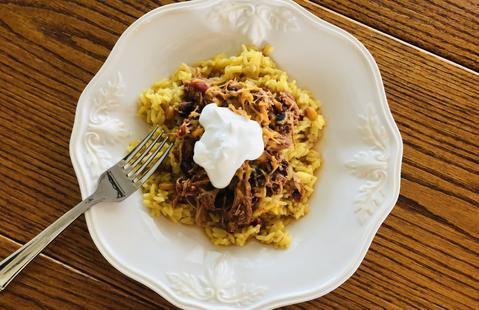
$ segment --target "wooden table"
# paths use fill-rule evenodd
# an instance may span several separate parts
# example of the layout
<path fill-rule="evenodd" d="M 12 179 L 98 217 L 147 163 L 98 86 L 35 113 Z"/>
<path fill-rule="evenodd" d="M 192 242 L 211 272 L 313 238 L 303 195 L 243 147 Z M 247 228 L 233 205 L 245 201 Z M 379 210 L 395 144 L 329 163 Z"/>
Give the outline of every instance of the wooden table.
<path fill-rule="evenodd" d="M 339 288 L 324 297 L 292 308 L 364 308 L 377 307 L 400 308 L 479 308 L 479 137 L 479 46 L 479 3 L 475 0 L 431 0 L 425 1 L 401 0 L 300 0 L 300 4 L 318 16 L 349 31 L 362 41 L 375 57 L 382 74 L 390 107 L 404 139 L 404 152 L 401 192 L 397 205 L 380 229 L 358 272 Z M 172 1 L 99 1 L 77 0 L 69 1 L 1 0 L 0 5 L 0 160 L 0 257 L 4 257 L 26 242 L 80 200 L 78 185 L 70 162 L 68 148 L 77 100 L 81 92 L 103 63 L 115 42 L 128 25 L 147 11 Z M 162 297 L 118 272 L 101 256 L 90 239 L 84 219 L 80 218 L 0 294 L 0 308 L 172 308 Z"/>

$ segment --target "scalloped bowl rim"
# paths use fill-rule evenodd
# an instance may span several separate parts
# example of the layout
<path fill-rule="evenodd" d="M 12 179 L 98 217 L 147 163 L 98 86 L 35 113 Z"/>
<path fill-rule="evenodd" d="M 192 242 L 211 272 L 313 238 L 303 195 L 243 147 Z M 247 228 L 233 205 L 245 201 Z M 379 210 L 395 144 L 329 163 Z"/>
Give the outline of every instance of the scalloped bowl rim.
<path fill-rule="evenodd" d="M 363 44 L 348 32 L 316 16 L 296 3 L 288 0 L 274 0 L 289 7 L 317 26 L 322 27 L 350 42 L 361 54 L 366 60 L 375 79 L 376 88 L 379 93 L 381 110 L 387 121 L 387 126 L 391 127 L 397 148 L 390 153 L 394 156 L 392 177 L 394 192 L 389 195 L 389 200 L 385 201 L 382 209 L 377 211 L 382 213 L 376 217 L 376 222 L 367 234 L 368 238 L 364 240 L 361 252 L 357 254 L 353 264 L 347 266 L 337 278 L 324 285 L 322 289 L 315 289 L 305 290 L 275 299 L 264 302 L 259 301 L 253 305 L 259 308 L 273 308 L 306 301 L 321 297 L 337 288 L 353 275 L 360 265 L 366 254 L 379 228 L 394 207 L 399 196 L 400 186 L 400 175 L 403 152 L 403 145 L 400 133 L 388 106 L 384 87 L 379 69 L 373 57 Z M 173 305 L 183 308 L 187 307 L 202 308 L 201 304 L 193 300 L 186 301 L 186 297 L 179 297 L 172 294 L 162 284 L 150 280 L 128 266 L 124 265 L 108 251 L 107 246 L 100 242 L 91 218 L 91 214 L 88 210 L 85 214 L 87 226 L 93 241 L 100 252 L 113 267 L 129 277 L 143 284 L 159 294 Z M 99 78 L 116 56 L 130 34 L 143 23 L 151 17 L 170 12 L 178 9 L 196 6 L 203 4 L 214 5 L 222 0 L 194 0 L 192 1 L 165 5 L 152 10 L 142 16 L 134 22 L 122 33 L 102 66 L 85 88 L 77 101 L 82 102 L 83 97 L 93 88 Z M 82 198 L 87 198 L 87 182 L 86 174 L 81 171 L 79 161 L 75 152 L 76 148 L 75 142 L 78 138 L 81 112 L 85 109 L 85 105 L 78 104 L 76 110 L 69 149 L 73 168 L 78 179 Z"/>

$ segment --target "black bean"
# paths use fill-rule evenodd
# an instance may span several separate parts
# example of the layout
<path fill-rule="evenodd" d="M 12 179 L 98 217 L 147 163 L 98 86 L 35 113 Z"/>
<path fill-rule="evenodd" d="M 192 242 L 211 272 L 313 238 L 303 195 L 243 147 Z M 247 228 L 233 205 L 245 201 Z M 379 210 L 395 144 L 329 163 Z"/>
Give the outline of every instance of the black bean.
<path fill-rule="evenodd" d="M 279 122 L 283 121 L 285 119 L 286 115 L 284 111 L 281 111 L 277 113 L 276 116 L 276 120 Z"/>
<path fill-rule="evenodd" d="M 187 176 L 191 175 L 190 174 L 189 172 L 193 167 L 193 166 L 191 162 L 187 160 L 183 160 L 180 165 L 180 167 L 183 173 Z"/>
<path fill-rule="evenodd" d="M 181 102 L 178 107 L 178 111 L 181 116 L 186 117 L 194 110 L 194 106 L 193 102 L 185 101 L 183 102 Z"/>
<path fill-rule="evenodd" d="M 294 189 L 296 190 L 293 190 L 292 195 L 293 199 L 297 202 L 299 202 L 301 200 L 302 196 L 299 190 L 298 189 Z"/>

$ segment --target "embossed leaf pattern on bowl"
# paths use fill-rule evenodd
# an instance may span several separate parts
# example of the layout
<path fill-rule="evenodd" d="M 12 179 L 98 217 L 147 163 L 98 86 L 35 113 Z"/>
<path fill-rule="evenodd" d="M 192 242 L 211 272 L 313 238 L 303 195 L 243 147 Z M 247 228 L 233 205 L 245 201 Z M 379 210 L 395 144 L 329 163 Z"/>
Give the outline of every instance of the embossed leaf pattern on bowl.
<path fill-rule="evenodd" d="M 361 123 L 359 127 L 359 131 L 362 138 L 365 143 L 370 146 L 370 150 L 360 151 L 354 155 L 352 160 L 348 161 L 346 165 L 351 171 L 356 176 L 366 180 L 366 181 L 360 188 L 355 200 L 357 213 L 361 223 L 365 223 L 377 208 L 383 203 L 384 197 L 383 189 L 387 178 L 387 172 L 389 155 L 387 151 L 387 147 L 389 140 L 384 127 L 381 124 L 376 113 L 371 105 L 368 105 L 367 114 L 360 117 Z"/>
<path fill-rule="evenodd" d="M 267 288 L 250 283 L 237 283 L 236 276 L 229 257 L 225 255 L 221 255 L 208 266 L 206 270 L 206 276 L 202 275 L 194 275 L 186 273 L 175 273 L 171 272 L 167 274 L 171 287 L 180 294 L 188 296 L 198 300 L 207 301 L 216 301 L 221 303 L 230 304 L 246 305 L 252 303 L 263 295 Z"/>
<path fill-rule="evenodd" d="M 253 4 L 249 1 L 236 1 L 238 2 L 226 4 L 222 3 L 214 8 L 210 13 L 212 18 L 218 22 L 222 23 L 226 23 L 230 26 L 238 30 L 249 38 L 251 42 L 259 46 L 264 42 L 267 35 L 270 30 L 279 30 L 284 32 L 291 31 L 298 31 L 299 27 L 295 18 L 291 11 L 283 6 L 275 5 L 271 5 Z"/>
<path fill-rule="evenodd" d="M 84 137 L 86 149 L 88 153 L 87 162 L 91 169 L 93 177 L 97 177 L 101 172 L 113 164 L 111 156 L 105 149 L 105 144 L 123 143 L 123 139 L 131 135 L 125 125 L 121 120 L 113 116 L 113 111 L 118 107 L 120 98 L 123 97 L 123 90 L 125 86 L 121 73 L 119 71 L 114 78 L 101 87 L 93 99 L 88 121 L 88 127 Z"/>

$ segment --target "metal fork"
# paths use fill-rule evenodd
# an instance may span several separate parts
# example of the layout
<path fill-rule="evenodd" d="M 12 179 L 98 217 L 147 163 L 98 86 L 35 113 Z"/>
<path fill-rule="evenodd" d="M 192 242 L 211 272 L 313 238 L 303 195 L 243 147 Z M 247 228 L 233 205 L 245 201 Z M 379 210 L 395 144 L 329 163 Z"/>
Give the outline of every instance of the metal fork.
<path fill-rule="evenodd" d="M 134 149 L 116 164 L 102 174 L 99 178 L 97 189 L 93 194 L 78 204 L 58 219 L 34 238 L 20 248 L 0 263 L 0 291 L 4 289 L 25 266 L 34 258 L 53 240 L 76 219 L 93 205 L 102 202 L 118 202 L 123 200 L 139 189 L 161 164 L 168 154 L 173 146 L 172 142 L 165 148 L 169 137 L 156 126 Z"/>

